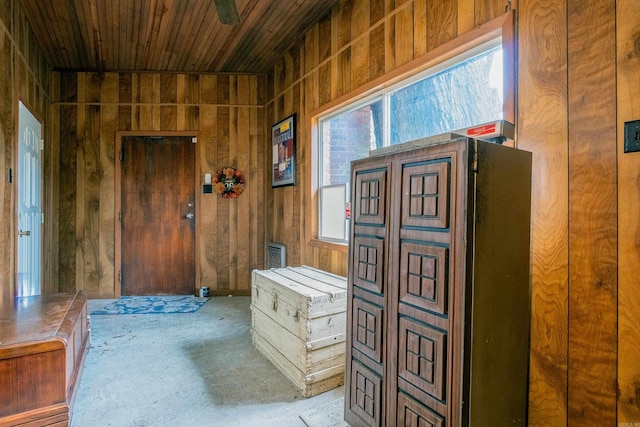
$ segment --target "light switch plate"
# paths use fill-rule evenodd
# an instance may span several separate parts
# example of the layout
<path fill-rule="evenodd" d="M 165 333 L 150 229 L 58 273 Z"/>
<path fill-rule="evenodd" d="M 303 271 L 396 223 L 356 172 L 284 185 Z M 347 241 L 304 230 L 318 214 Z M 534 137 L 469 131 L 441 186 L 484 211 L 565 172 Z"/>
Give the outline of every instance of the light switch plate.
<path fill-rule="evenodd" d="M 640 151 L 640 120 L 624 122 L 624 153 L 632 152 L 636 152 Z"/>

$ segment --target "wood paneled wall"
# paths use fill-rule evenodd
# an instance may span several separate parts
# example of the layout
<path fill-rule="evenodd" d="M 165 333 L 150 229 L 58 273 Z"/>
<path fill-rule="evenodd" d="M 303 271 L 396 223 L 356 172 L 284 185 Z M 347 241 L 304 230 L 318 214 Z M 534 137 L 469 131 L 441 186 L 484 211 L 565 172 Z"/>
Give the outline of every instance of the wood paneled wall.
<path fill-rule="evenodd" d="M 15 183 L 8 182 L 7 175 L 9 167 L 16 174 L 17 132 L 19 109 L 19 100 L 23 101 L 40 120 L 45 120 L 48 114 L 50 78 L 51 72 L 37 44 L 25 17 L 20 9 L 18 0 L 3 0 L 0 4 L 0 223 L 0 304 L 14 296 L 15 272 L 16 219 L 15 214 L 17 189 Z M 50 194 L 47 187 L 52 166 L 49 160 L 50 148 L 47 142 L 47 128 L 44 128 L 45 136 L 44 174 L 45 198 Z M 56 267 L 56 263 L 46 256 L 43 260 L 44 278 L 51 277 Z M 52 223 L 46 214 L 44 245 L 51 250 L 53 243 L 49 237 Z M 43 284 L 43 292 L 53 291 L 50 281 L 45 280 Z"/>
<path fill-rule="evenodd" d="M 640 92 L 640 7 L 637 2 L 606 0 L 532 0 L 511 3 L 516 13 L 518 50 L 516 99 L 518 146 L 533 153 L 532 233 L 531 274 L 532 312 L 529 426 L 611 426 L 640 424 L 640 289 L 637 278 L 640 274 L 640 187 L 639 183 L 640 153 L 623 153 L 623 121 L 640 120 L 640 106 L 634 94 Z M 408 62 L 504 13 L 504 1 L 484 0 L 430 1 L 412 0 L 344 0 L 310 30 L 267 73 L 266 127 L 291 114 L 298 113 L 298 186 L 268 190 L 266 239 L 286 244 L 290 265 L 307 264 L 345 275 L 347 271 L 346 249 L 314 242 L 312 222 L 317 220 L 315 194 L 310 193 L 312 155 L 311 112 L 366 86 L 368 82 L 397 70 Z"/>
<path fill-rule="evenodd" d="M 197 186 L 198 198 L 196 208 L 199 267 L 200 274 L 198 286 L 208 286 L 213 294 L 249 294 L 251 285 L 250 276 L 252 269 L 262 267 L 264 260 L 264 134 L 264 101 L 262 77 L 256 75 L 128 73 L 53 73 L 58 89 L 52 109 L 58 123 L 60 177 L 59 252 L 60 266 L 59 279 L 61 290 L 84 290 L 94 297 L 112 297 L 117 294 L 114 268 L 116 219 L 115 212 L 115 139 L 117 131 L 190 132 L 198 135 L 199 164 L 195 170 L 202 184 L 204 174 L 229 166 L 240 168 L 247 180 L 246 190 L 238 199 L 224 199 L 216 194 L 201 194 L 201 187 Z"/>
<path fill-rule="evenodd" d="M 630 423 L 640 423 L 640 288 L 639 284 L 640 268 L 640 170 L 640 153 L 623 153 L 624 122 L 640 120 L 640 103 L 637 95 L 640 91 L 640 2 L 619 0 L 615 3 L 616 59 L 615 76 L 617 100 L 616 104 L 617 158 L 617 183 L 618 209 L 617 214 L 618 248 L 618 284 L 617 289 L 618 303 L 617 348 L 618 420 L 619 426 L 628 427 Z"/>

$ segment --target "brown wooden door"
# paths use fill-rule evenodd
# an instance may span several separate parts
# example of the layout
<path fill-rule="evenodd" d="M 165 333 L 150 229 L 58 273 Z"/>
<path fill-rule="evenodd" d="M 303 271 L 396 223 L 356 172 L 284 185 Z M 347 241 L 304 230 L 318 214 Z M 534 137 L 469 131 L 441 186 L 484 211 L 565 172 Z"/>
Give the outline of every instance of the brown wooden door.
<path fill-rule="evenodd" d="M 195 146 L 189 136 L 154 137 L 133 136 L 122 139 L 121 198 L 121 295 L 149 295 L 172 294 L 178 295 L 195 294 L 195 183 L 194 179 L 195 157 Z"/>

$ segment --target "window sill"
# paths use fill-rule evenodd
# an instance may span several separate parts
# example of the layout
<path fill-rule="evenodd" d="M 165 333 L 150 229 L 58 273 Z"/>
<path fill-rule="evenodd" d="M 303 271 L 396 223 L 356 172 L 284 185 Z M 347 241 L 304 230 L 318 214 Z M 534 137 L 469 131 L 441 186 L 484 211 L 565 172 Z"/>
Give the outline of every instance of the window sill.
<path fill-rule="evenodd" d="M 348 251 L 348 244 L 344 244 L 332 242 L 316 239 L 311 239 L 308 244 L 313 247 L 331 250 L 342 252 L 346 254 Z"/>

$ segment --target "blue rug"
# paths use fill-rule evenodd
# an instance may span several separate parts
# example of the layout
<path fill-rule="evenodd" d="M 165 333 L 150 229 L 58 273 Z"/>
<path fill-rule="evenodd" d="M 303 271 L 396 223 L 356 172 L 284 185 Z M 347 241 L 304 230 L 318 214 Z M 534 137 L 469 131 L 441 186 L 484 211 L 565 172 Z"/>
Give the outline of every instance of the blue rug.
<path fill-rule="evenodd" d="M 111 302 L 101 309 L 94 310 L 89 314 L 94 315 L 142 314 L 157 314 L 188 313 L 195 312 L 207 302 L 209 298 L 200 298 L 193 296 L 123 296 L 118 300 Z"/>

